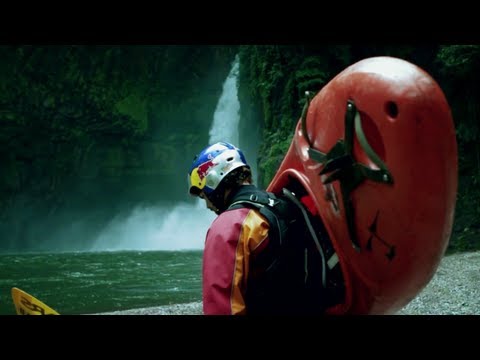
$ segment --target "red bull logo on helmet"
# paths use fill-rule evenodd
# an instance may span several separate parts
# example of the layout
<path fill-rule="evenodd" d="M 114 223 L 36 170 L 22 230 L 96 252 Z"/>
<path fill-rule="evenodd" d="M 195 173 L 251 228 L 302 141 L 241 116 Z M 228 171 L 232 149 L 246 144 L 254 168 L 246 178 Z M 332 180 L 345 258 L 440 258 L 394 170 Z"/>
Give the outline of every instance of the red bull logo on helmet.
<path fill-rule="evenodd" d="M 201 190 L 205 187 L 206 183 L 206 177 L 209 170 L 211 168 L 215 165 L 212 159 L 209 160 L 199 165 L 197 168 L 193 169 L 190 178 L 190 183 L 192 187 L 196 187 Z"/>
<path fill-rule="evenodd" d="M 201 180 L 207 175 L 209 169 L 215 165 L 213 162 L 213 160 L 209 160 L 209 161 L 203 163 L 197 167 L 197 171 L 198 175 Z"/>

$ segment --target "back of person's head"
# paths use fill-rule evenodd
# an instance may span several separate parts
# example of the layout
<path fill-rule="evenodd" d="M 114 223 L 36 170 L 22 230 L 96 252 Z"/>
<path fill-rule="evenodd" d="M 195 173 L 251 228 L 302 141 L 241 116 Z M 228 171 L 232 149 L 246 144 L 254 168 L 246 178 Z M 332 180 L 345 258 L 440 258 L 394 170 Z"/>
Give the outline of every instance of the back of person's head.
<path fill-rule="evenodd" d="M 198 196 L 202 191 L 214 205 L 220 208 L 223 204 L 223 197 L 226 189 L 240 185 L 245 181 L 251 182 L 251 171 L 243 153 L 238 147 L 226 142 L 218 142 L 205 148 L 195 157 L 188 173 L 189 191 L 191 195 Z"/>

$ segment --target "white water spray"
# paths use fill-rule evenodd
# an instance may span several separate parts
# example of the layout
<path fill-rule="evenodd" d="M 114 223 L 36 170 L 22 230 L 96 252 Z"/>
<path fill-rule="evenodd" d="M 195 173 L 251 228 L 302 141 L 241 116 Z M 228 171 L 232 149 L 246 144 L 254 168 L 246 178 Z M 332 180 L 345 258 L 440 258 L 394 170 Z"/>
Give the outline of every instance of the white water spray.
<path fill-rule="evenodd" d="M 239 141 L 238 136 L 238 127 L 240 119 L 240 105 L 237 93 L 237 82 L 239 70 L 239 60 L 237 55 L 233 63 L 231 70 L 224 83 L 223 90 L 215 111 L 213 121 L 209 133 L 209 145 L 221 141 L 225 141 L 238 146 Z"/>
<path fill-rule="evenodd" d="M 180 203 L 173 208 L 155 207 L 136 207 L 129 216 L 121 216 L 114 218 L 98 237 L 91 251 L 146 250 L 172 250 L 203 249 L 206 233 L 210 225 L 216 216 L 213 212 L 207 209 L 204 200 L 199 200 L 196 204 Z M 209 134 L 209 144 L 224 140 L 238 145 L 238 128 L 240 117 L 239 113 L 240 107 L 237 92 L 237 81 L 239 70 L 239 60 L 237 55 L 232 65 L 231 70 L 224 83 L 222 93 L 217 104 Z"/>

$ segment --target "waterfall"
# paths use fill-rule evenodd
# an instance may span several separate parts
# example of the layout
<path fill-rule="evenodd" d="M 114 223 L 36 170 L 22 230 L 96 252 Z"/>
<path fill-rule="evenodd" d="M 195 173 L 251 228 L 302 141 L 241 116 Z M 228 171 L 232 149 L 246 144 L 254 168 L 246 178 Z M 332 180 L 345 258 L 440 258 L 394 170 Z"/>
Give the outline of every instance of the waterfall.
<path fill-rule="evenodd" d="M 205 207 L 205 202 L 199 199 L 196 203 L 192 204 L 184 202 L 177 204 L 174 208 L 156 207 L 137 207 L 127 216 L 119 216 L 113 219 L 110 223 L 98 237 L 91 251 L 134 250 L 174 250 L 203 249 L 206 233 L 210 225 L 217 215 Z M 239 72 L 239 60 L 237 55 L 234 60 L 230 71 L 223 85 L 223 90 L 216 107 L 209 133 L 209 144 L 221 141 L 226 141 L 238 146 L 238 127 L 240 119 L 240 106 L 237 93 L 237 80 Z M 182 179 L 185 183 L 185 187 L 187 190 L 187 179 Z M 246 160 L 251 163 L 254 159 Z"/>
<path fill-rule="evenodd" d="M 238 131 L 238 127 L 240 119 L 240 105 L 237 93 L 237 81 L 239 70 L 239 60 L 237 55 L 232 65 L 232 67 L 224 83 L 222 93 L 217 104 L 213 119 L 213 121 L 209 131 L 209 145 L 219 141 L 224 141 L 229 142 L 239 147 Z"/>

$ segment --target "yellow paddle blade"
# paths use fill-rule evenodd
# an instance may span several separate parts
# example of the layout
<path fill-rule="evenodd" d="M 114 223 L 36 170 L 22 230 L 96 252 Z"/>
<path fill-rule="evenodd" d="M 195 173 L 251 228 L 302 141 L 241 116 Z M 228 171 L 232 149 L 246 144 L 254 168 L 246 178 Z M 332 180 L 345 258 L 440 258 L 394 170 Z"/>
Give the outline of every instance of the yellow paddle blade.
<path fill-rule="evenodd" d="M 48 306 L 42 302 L 31 295 L 13 286 L 11 292 L 14 304 L 16 309 L 17 315 L 59 315 L 59 313 L 52 309 Z"/>

